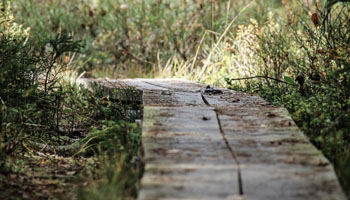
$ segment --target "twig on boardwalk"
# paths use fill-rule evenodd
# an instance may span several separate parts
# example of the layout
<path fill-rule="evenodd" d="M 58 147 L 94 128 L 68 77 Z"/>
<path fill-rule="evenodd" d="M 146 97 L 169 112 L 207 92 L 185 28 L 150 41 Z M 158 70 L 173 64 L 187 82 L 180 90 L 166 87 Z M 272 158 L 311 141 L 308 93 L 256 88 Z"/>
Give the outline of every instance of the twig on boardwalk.
<path fill-rule="evenodd" d="M 267 76 L 254 76 L 252 77 L 237 78 L 235 79 L 229 79 L 227 80 L 231 83 L 233 81 L 247 80 L 252 79 L 261 78 L 268 79 L 278 82 L 294 86 L 298 86 L 297 85 L 288 83 L 288 82 L 282 80 Z"/>

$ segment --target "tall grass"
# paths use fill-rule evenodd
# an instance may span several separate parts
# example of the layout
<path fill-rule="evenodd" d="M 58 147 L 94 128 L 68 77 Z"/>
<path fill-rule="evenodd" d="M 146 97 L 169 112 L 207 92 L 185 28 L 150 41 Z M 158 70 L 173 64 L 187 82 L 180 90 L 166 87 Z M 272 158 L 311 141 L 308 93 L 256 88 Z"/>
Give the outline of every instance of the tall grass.
<path fill-rule="evenodd" d="M 193 62 L 193 57 L 202 39 L 204 48 L 211 48 L 227 27 L 234 17 L 238 16 L 234 24 L 228 29 L 231 31 L 238 27 L 235 24 L 246 24 L 251 16 L 261 22 L 266 16 L 265 8 L 277 9 L 279 0 L 264 2 L 257 0 L 244 13 L 240 14 L 242 8 L 251 1 L 246 0 L 240 1 L 236 0 L 220 1 L 196 1 L 190 0 L 176 1 L 172 0 L 126 1 L 101 0 L 97 1 L 80 1 L 76 0 L 50 1 L 20 0 L 13 3 L 13 9 L 15 13 L 17 22 L 31 28 L 34 36 L 42 37 L 60 32 L 73 34 L 77 39 L 83 40 L 85 45 L 84 56 L 77 58 L 80 63 L 80 70 L 88 72 L 91 76 L 98 77 L 106 76 L 113 77 L 149 77 L 159 74 L 159 66 L 164 66 L 175 57 L 182 63 Z M 206 57 L 205 51 L 200 51 L 197 60 Z"/>
<path fill-rule="evenodd" d="M 280 7 L 278 1 L 272 1 L 263 4 L 261 1 L 244 1 L 239 2 L 227 1 L 225 25 L 222 29 L 211 30 L 207 30 L 203 33 L 200 41 L 197 45 L 196 50 L 190 60 L 184 60 L 175 55 L 166 62 L 166 64 L 158 63 L 158 68 L 155 75 L 157 77 L 174 77 L 209 83 L 222 86 L 226 86 L 225 75 L 236 76 L 247 75 L 256 70 L 254 66 L 249 62 L 254 62 L 253 55 L 249 50 L 252 43 L 251 38 L 249 43 L 242 37 L 252 37 L 252 34 L 247 32 L 254 28 L 249 25 L 246 30 L 245 24 L 249 24 L 252 20 L 256 25 L 266 23 L 271 16 L 266 10 L 274 10 Z M 233 7 L 232 3 L 241 4 L 237 7 Z M 214 20 L 221 20 L 220 17 Z M 253 45 L 255 47 L 258 43 Z"/>

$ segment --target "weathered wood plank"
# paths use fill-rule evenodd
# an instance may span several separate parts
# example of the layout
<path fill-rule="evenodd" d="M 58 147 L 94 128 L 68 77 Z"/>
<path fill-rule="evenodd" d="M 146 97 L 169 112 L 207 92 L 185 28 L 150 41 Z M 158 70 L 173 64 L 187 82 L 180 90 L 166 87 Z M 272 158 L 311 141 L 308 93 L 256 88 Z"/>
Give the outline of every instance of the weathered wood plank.
<path fill-rule="evenodd" d="M 143 137 L 144 154 L 146 165 L 145 174 L 142 180 L 142 187 L 138 199 L 234 199 L 238 199 L 237 165 L 232 159 L 231 155 L 222 139 L 216 119 L 215 111 L 211 108 L 207 107 L 154 107 L 144 106 Z"/>
<path fill-rule="evenodd" d="M 183 106 L 206 106 L 200 94 L 201 93 L 185 92 L 180 92 L 160 91 L 144 91 L 143 96 L 143 102 L 144 106 L 164 106 L 171 107 L 178 106 L 176 107 Z"/>
<path fill-rule="evenodd" d="M 188 81 L 184 80 L 164 79 L 141 79 L 141 81 L 151 84 L 155 86 L 162 87 L 175 92 L 192 92 L 199 93 L 207 86 L 205 85 Z"/>
<path fill-rule="evenodd" d="M 261 97 L 234 91 L 218 88 L 220 89 L 216 90 L 220 92 L 215 94 L 216 93 L 205 92 L 205 90 L 202 90 L 202 94 L 203 96 L 208 102 L 211 106 L 218 106 L 222 107 L 229 106 L 227 107 L 234 106 L 242 106 L 246 108 L 251 106 L 258 105 L 265 105 L 270 104 L 261 98 Z"/>
<path fill-rule="evenodd" d="M 218 107 L 219 118 L 221 122 L 222 128 L 231 147 L 233 147 L 239 161 L 244 191 L 244 196 L 248 199 L 325 199 L 346 199 L 343 193 L 336 177 L 332 166 L 328 161 L 308 140 L 298 128 L 289 116 L 287 111 L 283 108 L 279 108 L 267 105 L 258 105 L 254 106 Z"/>
<path fill-rule="evenodd" d="M 220 88 L 209 88 L 205 85 L 178 80 L 134 79 L 125 80 L 110 80 L 102 83 L 106 86 L 113 87 L 117 83 L 123 87 L 132 86 L 143 92 L 144 117 L 142 138 L 146 165 L 138 200 L 169 199 L 272 199 L 338 199 L 342 200 L 346 198 L 340 187 L 332 166 L 326 158 L 313 146 L 290 118 L 286 109 L 272 106 L 260 97 L 232 91 Z"/>
<path fill-rule="evenodd" d="M 88 88 L 92 89 L 93 87 L 98 86 L 102 88 L 103 95 L 108 96 L 113 99 L 117 100 L 133 102 L 139 102 L 141 105 L 143 100 L 142 96 L 143 92 L 142 90 L 138 90 L 134 87 L 130 86 L 122 81 L 118 80 L 102 79 L 79 79 L 79 83 L 83 85 Z"/>
<path fill-rule="evenodd" d="M 137 90 L 145 91 L 160 90 L 168 90 L 168 89 L 150 84 L 147 83 L 139 80 L 140 79 L 111 79 L 105 78 L 103 79 L 94 79 L 91 81 L 96 81 L 105 86 L 110 87 L 116 87 L 120 88 L 131 87 Z"/>

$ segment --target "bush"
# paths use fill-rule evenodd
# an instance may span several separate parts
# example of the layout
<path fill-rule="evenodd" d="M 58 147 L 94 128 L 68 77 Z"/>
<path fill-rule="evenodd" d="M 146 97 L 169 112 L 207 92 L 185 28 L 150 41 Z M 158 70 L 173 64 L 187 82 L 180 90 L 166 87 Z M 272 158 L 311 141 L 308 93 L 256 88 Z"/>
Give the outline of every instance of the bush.
<path fill-rule="evenodd" d="M 107 178 L 108 182 L 103 182 L 102 189 L 109 189 L 106 193 L 116 194 L 120 197 L 135 197 L 142 172 L 142 162 L 138 161 L 139 168 L 133 168 L 139 149 L 141 141 L 140 129 L 133 123 L 141 106 L 137 102 L 139 93 L 130 88 L 119 89 L 107 89 L 98 85 L 93 85 L 87 89 L 78 83 L 76 72 L 74 72 L 75 57 L 82 47 L 81 42 L 66 34 L 58 34 L 53 37 L 49 36 L 33 37 L 29 35 L 29 29 L 25 29 L 14 23 L 10 10 L 5 14 L 1 12 L 0 21 L 0 124 L 0 185 L 7 183 L 6 173 L 19 173 L 19 167 L 31 165 L 24 153 L 29 152 L 40 157 L 39 151 L 44 151 L 60 155 L 80 156 L 81 151 L 86 155 L 98 157 L 98 167 L 105 167 L 106 171 L 92 171 L 98 174 L 97 179 Z M 21 177 L 32 177 L 25 170 L 21 170 Z M 119 97 L 128 99 L 125 105 Z M 42 161 L 50 157 L 50 154 L 46 154 Z M 24 156 L 18 159 L 21 152 Z M 88 177 L 92 180 L 97 177 Z M 86 195 L 87 191 L 80 196 Z M 76 166 L 70 165 L 72 169 Z M 20 192 L 14 196 L 22 194 Z M 96 186 L 97 190 L 101 187 Z"/>
<path fill-rule="evenodd" d="M 28 30 L 24 30 L 13 22 L 11 15 L 3 15 L 0 19 L 0 65 L 1 69 L 0 80 L 0 86 L 2 89 L 0 95 L 2 113 L 0 118 L 0 122 L 2 147 L 2 152 L 12 153 L 20 144 L 22 140 L 26 138 L 27 133 L 34 133 L 38 134 L 50 132 L 57 129 L 59 125 L 56 119 L 58 118 L 58 107 L 61 101 L 62 89 L 58 82 L 62 73 L 67 67 L 67 63 L 64 63 L 62 58 L 68 52 L 78 52 L 80 48 L 80 43 L 72 41 L 71 37 L 64 35 L 59 35 L 53 39 L 33 40 L 28 36 Z"/>
<path fill-rule="evenodd" d="M 250 77 L 243 79 L 227 79 L 229 85 L 234 89 L 257 93 L 266 99 L 277 104 L 282 104 L 289 110 L 299 127 L 308 135 L 310 139 L 326 156 L 334 165 L 336 172 L 345 191 L 349 191 L 350 185 L 350 139 L 349 135 L 350 127 L 349 119 L 350 97 L 350 67 L 350 49 L 349 45 L 350 39 L 350 4 L 326 4 L 323 9 L 316 0 L 313 4 L 299 5 L 294 14 L 295 21 L 291 24 L 287 21 L 278 23 L 281 31 L 276 31 L 266 25 L 253 24 L 254 29 L 259 30 L 250 32 L 252 38 L 256 38 L 253 43 L 259 41 L 259 45 L 252 46 L 251 51 L 261 65 L 255 65 L 257 73 Z M 300 6 L 305 6 L 306 12 L 300 12 Z M 244 41 L 249 41 L 247 36 Z"/>

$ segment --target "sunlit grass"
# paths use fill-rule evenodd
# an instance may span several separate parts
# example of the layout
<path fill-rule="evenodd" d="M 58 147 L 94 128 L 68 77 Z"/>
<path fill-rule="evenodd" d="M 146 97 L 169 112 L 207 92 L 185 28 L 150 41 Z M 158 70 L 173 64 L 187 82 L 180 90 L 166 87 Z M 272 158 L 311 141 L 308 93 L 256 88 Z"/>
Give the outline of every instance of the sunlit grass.
<path fill-rule="evenodd" d="M 176 57 L 180 63 L 191 63 L 191 70 L 202 65 L 199 61 L 193 65 L 194 60 L 200 60 L 218 50 L 218 46 L 213 50 L 223 32 L 227 29 L 227 36 L 237 29 L 237 24 L 246 24 L 250 18 L 255 18 L 262 23 L 267 15 L 266 8 L 274 9 L 278 8 L 279 0 L 264 2 L 260 0 L 251 1 L 247 0 L 241 1 L 236 0 L 220 1 L 193 1 L 189 0 L 179 1 L 170 0 L 130 1 L 116 1 L 110 0 L 88 1 L 67 0 L 59 1 L 48 1 L 20 0 L 12 3 L 17 22 L 31 28 L 33 36 L 44 37 L 60 32 L 72 34 L 77 39 L 83 40 L 84 48 L 84 56 L 75 59 L 79 62 L 80 72 L 86 71 L 88 75 L 95 77 L 103 77 L 107 76 L 112 78 L 129 77 L 150 77 L 160 74 L 159 66 L 168 67 L 168 61 Z M 201 74 L 210 66 L 207 61 Z M 252 3 L 243 13 L 242 10 L 248 3 Z M 197 51 L 200 43 L 201 49 L 205 48 L 206 50 Z M 229 25 L 235 17 L 234 24 Z"/>

